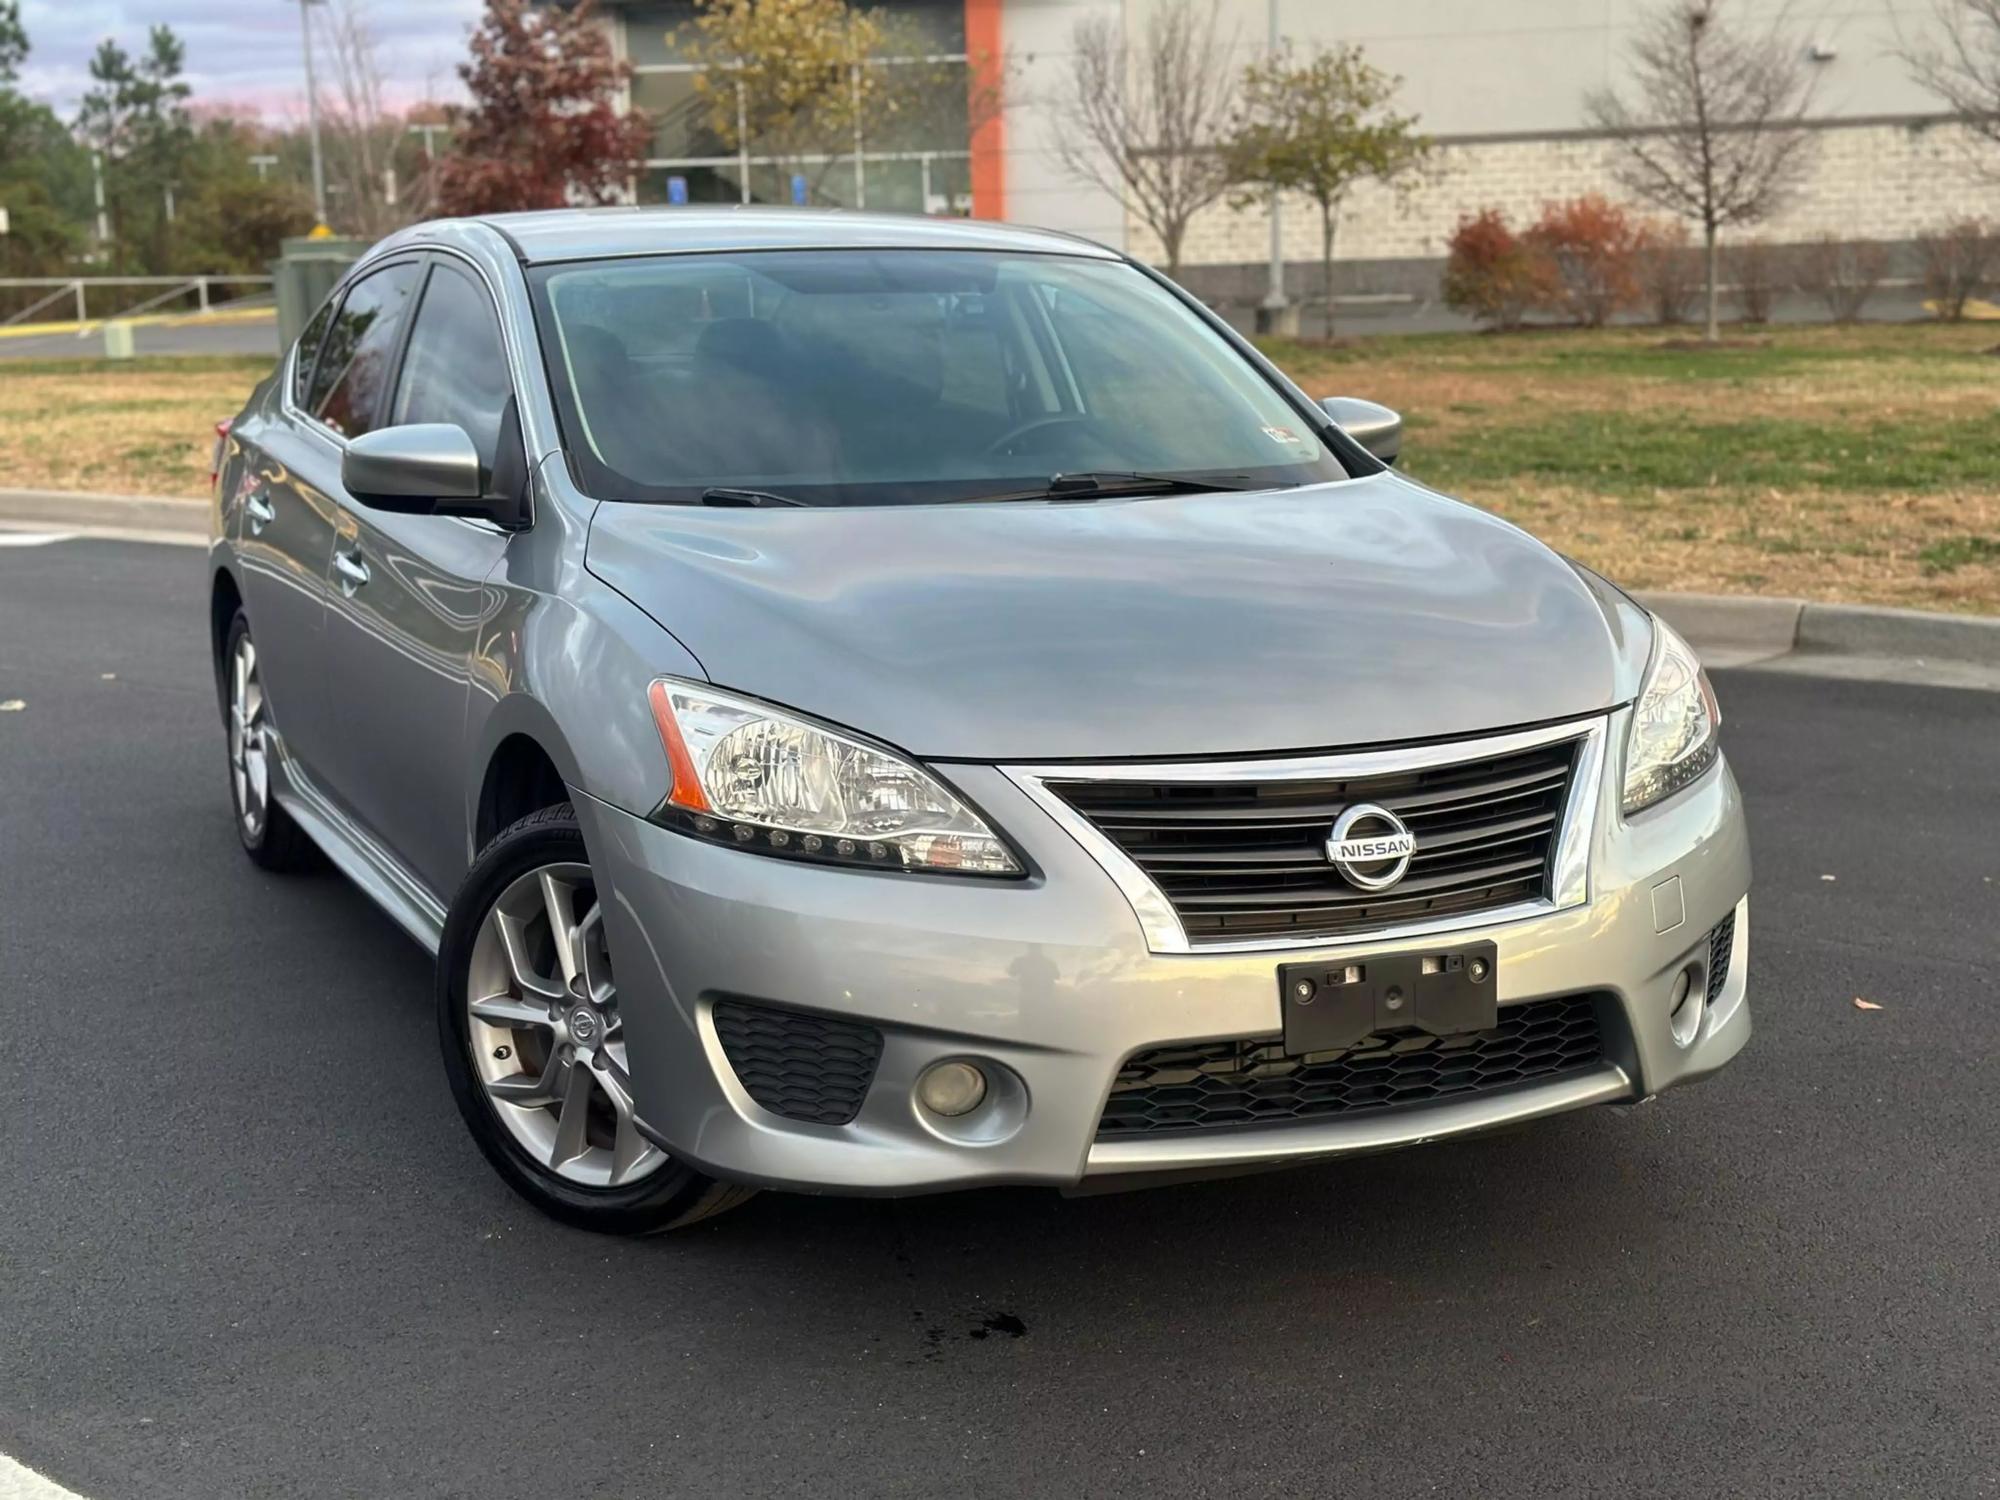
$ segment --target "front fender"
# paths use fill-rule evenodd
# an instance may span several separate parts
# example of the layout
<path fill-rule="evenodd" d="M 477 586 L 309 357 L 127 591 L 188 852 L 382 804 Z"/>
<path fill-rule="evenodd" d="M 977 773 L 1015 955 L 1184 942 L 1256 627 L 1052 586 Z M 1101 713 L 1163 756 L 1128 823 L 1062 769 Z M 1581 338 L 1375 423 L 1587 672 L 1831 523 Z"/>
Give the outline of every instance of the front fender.
<path fill-rule="evenodd" d="M 537 504 L 535 528 L 519 535 L 488 582 L 494 597 L 475 652 L 468 709 L 467 828 L 476 827 L 477 802 L 486 769 L 503 740 L 525 734 L 541 745 L 568 785 L 626 811 L 644 816 L 665 800 L 671 779 L 647 697 L 647 686 L 660 675 L 706 679 L 699 662 L 649 615 L 583 568 L 583 542 L 590 512 L 559 502 Z"/>

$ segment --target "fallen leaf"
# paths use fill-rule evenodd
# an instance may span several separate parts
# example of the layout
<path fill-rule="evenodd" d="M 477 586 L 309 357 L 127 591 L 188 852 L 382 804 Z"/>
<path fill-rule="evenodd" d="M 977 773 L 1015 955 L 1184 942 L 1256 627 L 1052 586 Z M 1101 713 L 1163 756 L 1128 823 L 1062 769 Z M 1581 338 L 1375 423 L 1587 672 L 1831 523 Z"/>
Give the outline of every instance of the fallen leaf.
<path fill-rule="evenodd" d="M 16 712 L 23 711 L 26 707 L 25 701 L 20 699 L 9 699 L 0 702 L 0 712 Z"/>
<path fill-rule="evenodd" d="M 1853 1000 L 1853 1005 L 1857 1010 L 1868 1011 L 1878 1011 L 1884 1008 L 1880 1005 L 1857 996 Z"/>

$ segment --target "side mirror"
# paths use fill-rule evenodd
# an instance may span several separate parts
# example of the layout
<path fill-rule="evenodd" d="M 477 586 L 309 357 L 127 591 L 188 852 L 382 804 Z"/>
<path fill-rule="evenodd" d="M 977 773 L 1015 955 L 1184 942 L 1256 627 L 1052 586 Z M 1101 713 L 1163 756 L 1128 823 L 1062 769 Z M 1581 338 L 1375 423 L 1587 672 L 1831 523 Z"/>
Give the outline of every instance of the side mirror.
<path fill-rule="evenodd" d="M 490 495 L 485 486 L 479 454 L 467 432 L 453 424 L 423 423 L 377 429 L 350 440 L 340 466 L 342 483 L 351 498 L 372 508 L 396 513 L 452 515 L 481 518 L 509 528 L 519 526 L 521 505 L 517 497 Z"/>
<path fill-rule="evenodd" d="M 1328 397 L 1321 401 L 1322 410 L 1350 437 L 1386 465 L 1395 465 L 1400 455 L 1403 421 L 1399 412 L 1374 402 L 1350 397 Z"/>

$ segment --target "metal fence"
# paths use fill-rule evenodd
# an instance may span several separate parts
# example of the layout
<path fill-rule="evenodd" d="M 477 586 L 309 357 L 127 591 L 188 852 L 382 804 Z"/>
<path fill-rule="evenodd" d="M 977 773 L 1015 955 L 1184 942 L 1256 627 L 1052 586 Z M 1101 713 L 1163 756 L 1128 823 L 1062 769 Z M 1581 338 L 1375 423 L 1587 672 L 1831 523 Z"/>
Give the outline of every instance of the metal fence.
<path fill-rule="evenodd" d="M 264 304 L 270 300 L 273 278 L 267 275 L 193 276 L 104 276 L 0 278 L 0 328 L 40 322 L 100 322 L 164 313 L 196 315 L 216 310 Z"/>

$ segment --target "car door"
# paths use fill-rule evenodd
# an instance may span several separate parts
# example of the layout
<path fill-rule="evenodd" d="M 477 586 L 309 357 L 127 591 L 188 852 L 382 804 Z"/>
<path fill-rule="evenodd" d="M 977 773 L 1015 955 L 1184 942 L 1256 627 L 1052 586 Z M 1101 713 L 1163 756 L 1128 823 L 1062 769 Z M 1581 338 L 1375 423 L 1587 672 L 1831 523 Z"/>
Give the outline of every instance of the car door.
<path fill-rule="evenodd" d="M 342 492 L 329 571 L 326 692 L 339 726 L 328 738 L 327 775 L 337 797 L 352 817 L 442 900 L 454 890 L 469 861 L 464 747 L 471 662 L 480 626 L 498 597 L 484 582 L 504 554 L 509 533 L 482 521 L 378 511 L 359 504 Z M 512 391 L 503 339 L 491 298 L 476 274 L 454 258 L 437 255 L 431 264 L 391 378 L 379 393 L 371 426 L 448 421 L 470 435 L 489 479 L 500 462 L 503 441 L 519 447 L 519 433 L 503 420 Z"/>
<path fill-rule="evenodd" d="M 287 757 L 310 771 L 315 757 L 316 662 L 322 644 L 326 572 L 332 552 L 336 506 L 310 475 L 322 475 L 338 453 L 303 415 L 312 408 L 317 354 L 343 300 L 336 292 L 310 321 L 279 375 L 284 385 L 266 411 L 233 431 L 244 450 L 244 464 L 235 482 L 242 497 L 236 511 L 235 555 L 269 717 Z"/>
<path fill-rule="evenodd" d="M 424 269 L 421 257 L 407 256 L 372 267 L 337 298 L 309 361 L 303 335 L 281 421 L 270 423 L 254 488 L 244 499 L 241 544 L 246 601 L 271 714 L 287 755 L 310 787 L 324 789 L 331 749 L 329 734 L 337 721 L 325 694 L 325 614 L 328 572 L 341 512 L 340 464 L 352 410 L 384 381 Z"/>

